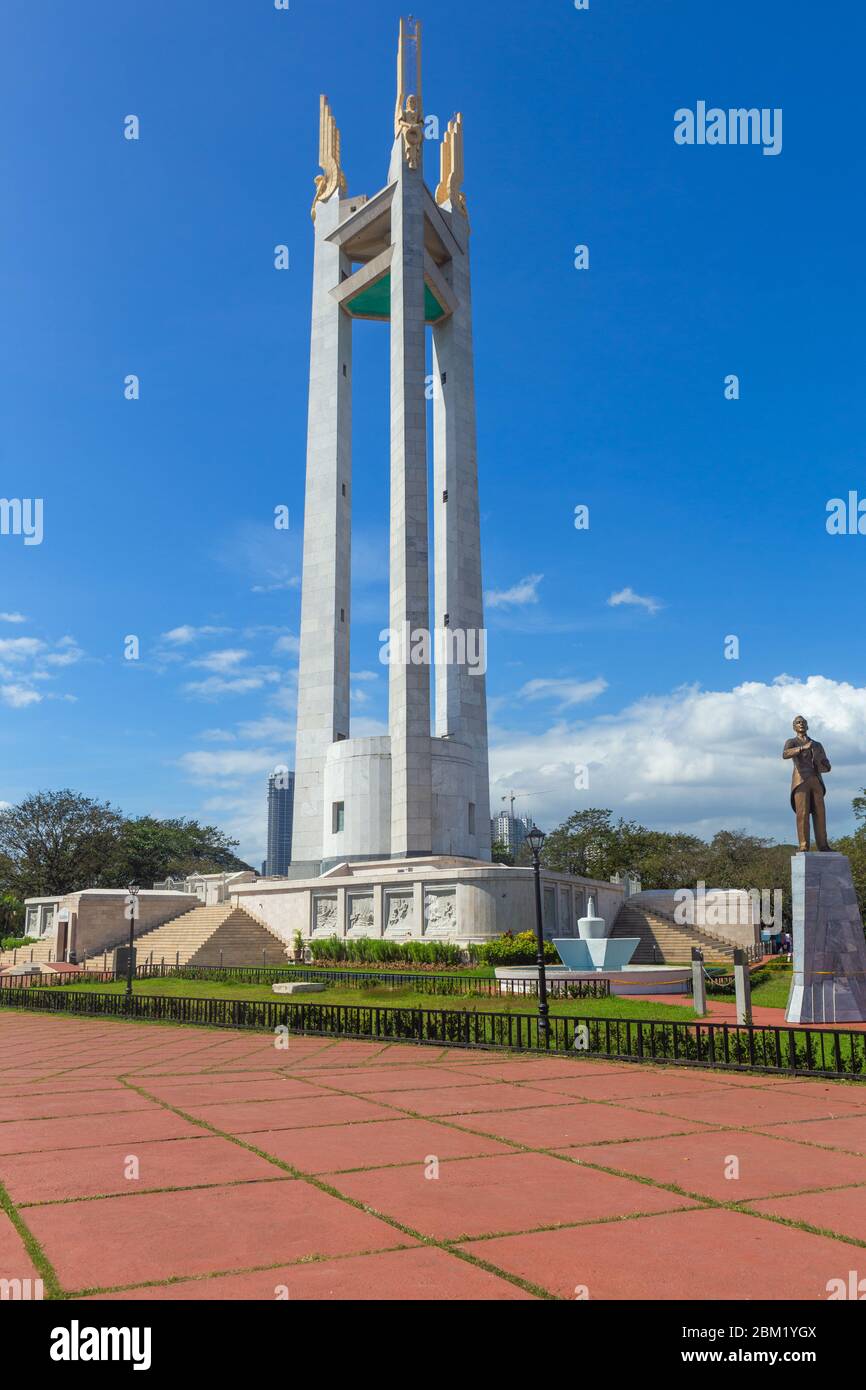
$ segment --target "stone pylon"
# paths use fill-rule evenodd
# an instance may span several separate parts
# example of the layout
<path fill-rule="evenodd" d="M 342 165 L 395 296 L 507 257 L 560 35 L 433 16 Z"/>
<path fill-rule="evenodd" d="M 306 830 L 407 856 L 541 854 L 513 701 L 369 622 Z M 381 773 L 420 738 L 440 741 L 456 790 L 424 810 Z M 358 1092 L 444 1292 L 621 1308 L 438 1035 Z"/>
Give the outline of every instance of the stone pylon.
<path fill-rule="evenodd" d="M 326 97 L 320 103 L 320 163 L 314 207 L 315 243 L 308 451 L 296 757 L 293 876 L 309 876 L 344 861 L 415 858 L 441 854 L 490 860 L 490 837 L 486 694 L 487 642 L 483 616 L 468 213 L 463 188 L 463 120 L 451 120 L 441 145 L 441 178 L 434 195 L 423 179 L 425 138 L 420 23 L 400 21 L 394 136 L 387 185 L 373 196 L 349 196 L 343 171 L 340 134 Z M 350 737 L 350 606 L 352 474 L 352 322 L 357 318 L 386 322 L 390 330 L 391 455 L 389 640 L 382 649 L 389 682 L 388 738 Z M 428 407 L 433 417 L 434 616 L 430 612 Z M 427 372 L 428 328 L 432 339 L 433 375 Z M 435 686 L 435 734 L 432 729 L 431 686 Z"/>
<path fill-rule="evenodd" d="M 792 860 L 794 974 L 786 1014 L 788 1023 L 843 1023 L 866 1022 L 866 943 L 849 861 L 840 853 L 798 853 Z"/>

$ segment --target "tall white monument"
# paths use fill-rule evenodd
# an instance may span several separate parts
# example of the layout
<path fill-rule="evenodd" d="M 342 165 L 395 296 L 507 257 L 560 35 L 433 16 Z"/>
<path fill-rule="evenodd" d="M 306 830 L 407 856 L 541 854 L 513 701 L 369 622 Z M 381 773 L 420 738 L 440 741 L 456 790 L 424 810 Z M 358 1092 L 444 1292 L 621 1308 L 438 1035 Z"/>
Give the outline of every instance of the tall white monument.
<path fill-rule="evenodd" d="M 348 196 L 336 121 L 325 96 L 320 99 L 320 174 L 313 208 L 315 247 L 301 634 L 297 729 L 293 877 L 312 878 L 346 862 L 413 860 L 442 855 L 491 860 L 486 698 L 486 655 L 481 572 L 468 214 L 463 190 L 463 121 L 459 114 L 448 126 L 441 148 L 441 178 L 434 195 L 424 182 L 421 23 L 400 21 L 394 139 L 387 185 L 373 196 Z M 352 325 L 355 318 L 390 325 L 391 405 L 389 735 L 381 738 L 351 738 L 350 712 L 352 449 Z M 430 618 L 427 329 L 432 333 L 434 580 L 434 615 Z"/>

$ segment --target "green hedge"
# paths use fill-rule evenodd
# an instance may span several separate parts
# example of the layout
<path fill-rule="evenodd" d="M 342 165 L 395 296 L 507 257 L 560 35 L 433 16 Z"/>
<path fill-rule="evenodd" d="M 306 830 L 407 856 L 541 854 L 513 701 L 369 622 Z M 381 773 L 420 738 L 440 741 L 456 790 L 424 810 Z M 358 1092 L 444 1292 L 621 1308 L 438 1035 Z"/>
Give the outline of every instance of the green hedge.
<path fill-rule="evenodd" d="M 537 958 L 537 946 L 535 933 L 528 931 L 516 935 L 509 933 L 486 945 L 477 948 L 478 962 L 492 966 L 506 966 L 535 965 Z M 545 941 L 545 962 L 560 963 L 559 956 L 551 941 Z"/>
<path fill-rule="evenodd" d="M 400 942 L 377 939 L 342 940 L 335 937 L 328 939 L 311 941 L 310 948 L 314 962 L 342 963 L 346 962 L 363 964 L 380 963 L 403 965 L 417 964 L 459 966 L 462 962 L 462 953 L 459 947 L 450 943 L 423 941 L 412 941 Z"/>
<path fill-rule="evenodd" d="M 5 951 L 12 950 L 16 950 L 32 944 L 36 944 L 37 938 L 21 937 L 15 937 L 13 936 L 0 939 L 0 949 Z"/>

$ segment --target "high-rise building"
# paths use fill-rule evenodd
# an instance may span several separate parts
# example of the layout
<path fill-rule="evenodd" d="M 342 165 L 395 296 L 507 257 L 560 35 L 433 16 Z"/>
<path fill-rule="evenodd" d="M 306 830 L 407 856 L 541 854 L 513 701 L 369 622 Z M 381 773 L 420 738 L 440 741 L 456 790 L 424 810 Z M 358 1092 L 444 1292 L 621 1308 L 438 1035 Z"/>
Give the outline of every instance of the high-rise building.
<path fill-rule="evenodd" d="M 502 812 L 491 820 L 491 840 L 494 844 L 498 842 L 505 846 L 509 853 L 515 856 L 526 837 L 527 832 L 531 829 L 534 823 L 531 818 L 512 816 L 506 812 Z"/>
<path fill-rule="evenodd" d="M 269 777 L 268 790 L 268 855 L 266 863 L 266 872 L 269 877 L 280 877 L 286 875 L 292 860 L 293 821 L 295 774 L 284 769 L 279 769 Z"/>
<path fill-rule="evenodd" d="M 326 96 L 320 105 L 320 156 L 323 172 L 316 181 L 313 309 L 296 753 L 298 799 L 294 873 L 314 877 L 341 863 L 443 856 L 490 860 L 486 662 L 478 494 L 469 220 L 463 187 L 463 119 L 450 121 L 442 142 L 440 180 L 434 190 L 426 185 L 420 23 L 401 21 L 394 134 L 386 183 L 371 195 L 348 193 L 339 129 Z M 368 472 L 352 477 L 353 328 L 355 320 L 378 321 L 390 338 L 390 642 L 382 659 L 389 667 L 389 735 L 353 738 L 350 723 L 351 545 L 353 493 L 379 487 Z M 433 398 L 433 497 L 428 499 L 428 384 Z M 427 340 L 432 339 L 432 375 L 428 382 Z M 435 734 L 431 737 L 431 694 L 435 705 Z M 434 582 L 433 613 L 430 604 L 431 557 Z M 433 544 L 428 533 L 428 513 L 434 517 Z"/>

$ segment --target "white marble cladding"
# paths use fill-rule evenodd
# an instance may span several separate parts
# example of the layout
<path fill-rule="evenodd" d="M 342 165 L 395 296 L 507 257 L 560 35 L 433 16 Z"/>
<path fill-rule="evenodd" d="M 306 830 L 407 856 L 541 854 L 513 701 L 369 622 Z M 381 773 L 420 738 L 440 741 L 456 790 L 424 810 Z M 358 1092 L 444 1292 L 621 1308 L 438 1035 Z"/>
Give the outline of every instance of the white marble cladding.
<path fill-rule="evenodd" d="M 426 890 L 424 902 L 424 934 L 428 937 L 449 940 L 457 935 L 457 885 Z"/>
<path fill-rule="evenodd" d="M 316 895 L 313 899 L 312 935 L 318 936 L 343 935 L 339 928 L 339 905 L 337 895 L 330 896 Z"/>
<path fill-rule="evenodd" d="M 389 938 L 402 939 L 417 935 L 416 926 L 415 895 L 413 891 L 385 891 L 385 936 Z"/>
<path fill-rule="evenodd" d="M 322 901 L 332 904 L 319 929 L 322 935 L 346 936 L 352 930 L 352 904 L 360 899 L 373 902 L 373 930 L 356 934 L 382 938 L 391 922 L 391 935 L 420 939 L 429 923 L 427 901 L 433 894 L 454 894 L 456 920 L 447 933 L 437 927 L 437 939 L 449 939 L 464 945 L 481 944 L 503 934 L 535 930 L 534 872 L 530 869 L 496 866 L 463 858 L 443 856 L 437 858 L 404 862 L 361 863 L 340 865 L 326 877 L 312 880 L 263 881 L 241 885 L 232 894 L 232 899 L 261 917 L 289 943 L 298 930 L 308 939 L 319 916 L 316 904 Z M 624 898 L 623 886 L 544 872 L 542 877 L 547 899 L 545 929 L 550 936 L 574 936 L 578 919 L 585 914 L 588 896 L 595 899 L 597 913 L 611 930 Z M 409 904 L 398 916 L 392 915 L 391 904 L 395 896 Z"/>
<path fill-rule="evenodd" d="M 347 936 L 351 938 L 372 938 L 381 934 L 381 928 L 377 931 L 375 901 L 373 893 L 367 894 L 346 894 L 347 910 Z"/>

